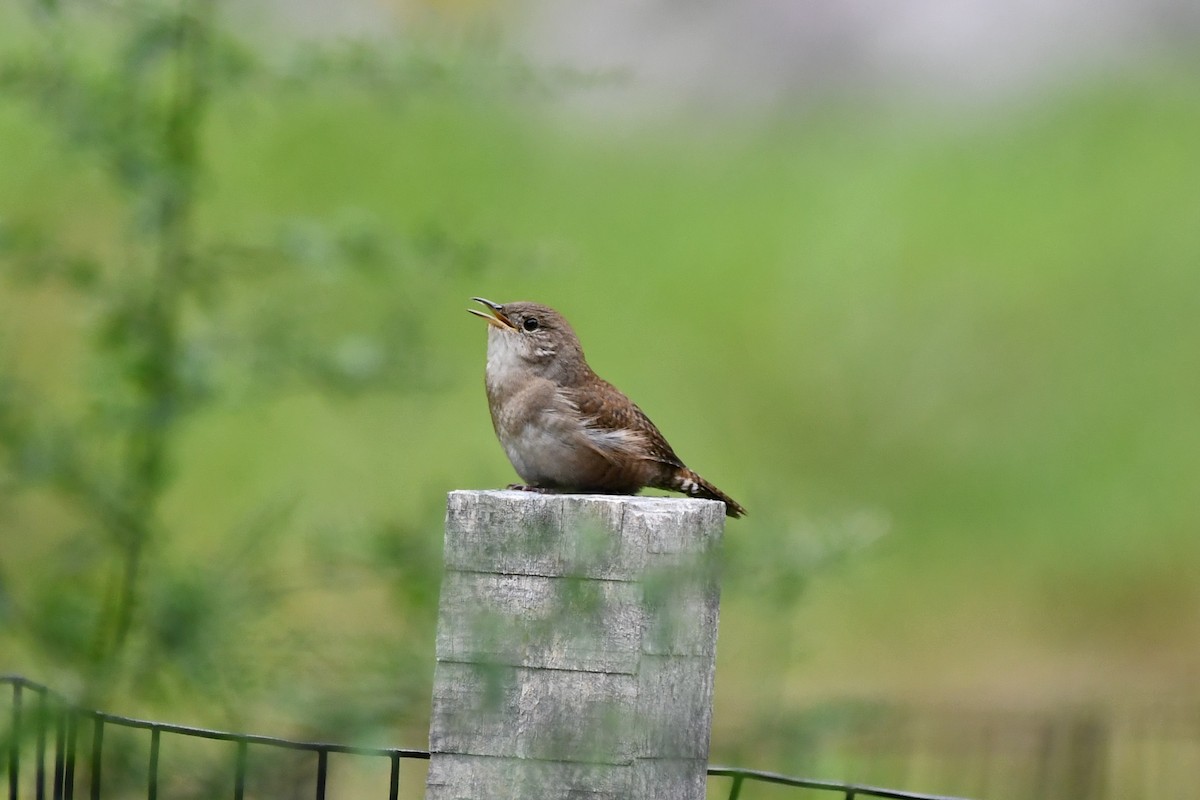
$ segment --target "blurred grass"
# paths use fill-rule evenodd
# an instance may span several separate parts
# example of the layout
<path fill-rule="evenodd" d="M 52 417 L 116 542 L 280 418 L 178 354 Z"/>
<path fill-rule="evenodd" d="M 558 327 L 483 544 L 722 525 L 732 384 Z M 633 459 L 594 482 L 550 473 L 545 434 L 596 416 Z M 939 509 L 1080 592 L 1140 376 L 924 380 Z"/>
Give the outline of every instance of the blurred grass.
<path fill-rule="evenodd" d="M 412 662 L 403 637 L 428 634 L 431 596 L 405 592 L 407 547 L 437 548 L 444 491 L 506 484 L 512 476 L 491 431 L 482 394 L 483 329 L 462 311 L 470 295 L 549 302 L 573 320 L 596 370 L 635 397 L 694 468 L 749 506 L 751 517 L 728 527 L 731 564 L 722 623 L 714 756 L 782 770 L 756 736 L 762 722 L 809 702 L 843 696 L 1009 706 L 1196 693 L 1200 553 L 1196 477 L 1200 472 L 1200 308 L 1200 79 L 1186 64 L 1054 92 L 983 112 L 845 103 L 761 124 L 612 130 L 603 120 L 567 125 L 530 107 L 421 94 L 398 104 L 347 92 L 225 98 L 213 112 L 201 220 L 205 235 L 269 240 L 282 220 L 334 219 L 397 233 L 429 267 L 404 287 L 420 310 L 395 324 L 418 328 L 432 383 L 407 395 L 236 394 L 188 421 L 164 515 L 179 535 L 158 554 L 165 569 L 220 572 L 286 601 L 247 615 L 231 646 L 256 669 L 235 679 L 212 666 L 232 700 L 284 679 L 297 706 L 346 703 L 365 709 L 391 691 L 408 746 L 421 743 L 430 657 Z M 33 228 L 68 246 L 119 252 L 122 228 L 111 189 L 23 108 L 0 100 L 0 221 L 6 230 Z M 68 406 L 86 401 L 85 303 L 44 287 L 0 296 L 0 337 L 15 372 Z M 63 549 L 77 547 L 69 515 L 34 496 L 8 507 L 0 558 L 5 593 L 26 603 L 49 581 L 69 580 Z M 309 309 L 311 325 L 353 334 L 389 307 L 366 274 L 352 293 L 323 294 L 320 268 L 296 263 L 229 298 L 232 317 L 254 320 L 264 293 Z M 13 631 L 0 635 L 12 667 L 54 682 L 54 651 Z M 245 551 L 265 502 L 285 510 L 263 546 Z M 180 714 L 213 713 L 195 698 L 179 698 Z M 242 717 L 264 725 L 271 713 L 239 707 Z"/>

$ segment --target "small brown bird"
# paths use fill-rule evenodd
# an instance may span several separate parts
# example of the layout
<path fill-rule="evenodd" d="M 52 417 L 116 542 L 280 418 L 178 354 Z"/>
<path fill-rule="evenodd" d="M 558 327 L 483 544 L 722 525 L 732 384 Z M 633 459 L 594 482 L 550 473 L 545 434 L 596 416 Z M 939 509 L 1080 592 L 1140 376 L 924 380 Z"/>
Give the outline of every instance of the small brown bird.
<path fill-rule="evenodd" d="M 476 297 L 491 313 L 467 309 L 489 322 L 486 375 L 486 388 L 494 429 L 513 467 L 526 483 L 508 488 L 536 491 L 569 491 L 623 494 L 634 494 L 646 487 L 678 491 L 694 497 L 723 501 L 728 516 L 741 517 L 746 509 L 685 465 L 649 418 L 619 390 L 595 374 L 586 361 L 578 337 L 564 318 L 552 308 L 529 302 L 497 303 Z"/>

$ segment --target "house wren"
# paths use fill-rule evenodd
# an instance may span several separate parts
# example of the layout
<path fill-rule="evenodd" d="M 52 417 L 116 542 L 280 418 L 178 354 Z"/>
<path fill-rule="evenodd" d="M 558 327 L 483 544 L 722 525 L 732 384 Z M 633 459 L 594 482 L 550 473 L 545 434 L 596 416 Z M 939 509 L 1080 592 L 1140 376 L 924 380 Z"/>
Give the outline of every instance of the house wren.
<path fill-rule="evenodd" d="M 649 418 L 619 390 L 595 374 L 585 359 L 578 337 L 564 318 L 550 307 L 528 302 L 498 304 L 482 298 L 473 298 L 491 311 L 467 310 L 489 322 L 486 376 L 487 397 L 495 431 L 509 459 L 525 484 L 508 487 L 534 491 L 566 491 L 633 494 L 646 487 L 678 491 L 694 497 L 718 500 L 725 504 L 727 516 L 740 517 L 746 512 L 742 506 L 685 465 Z"/>

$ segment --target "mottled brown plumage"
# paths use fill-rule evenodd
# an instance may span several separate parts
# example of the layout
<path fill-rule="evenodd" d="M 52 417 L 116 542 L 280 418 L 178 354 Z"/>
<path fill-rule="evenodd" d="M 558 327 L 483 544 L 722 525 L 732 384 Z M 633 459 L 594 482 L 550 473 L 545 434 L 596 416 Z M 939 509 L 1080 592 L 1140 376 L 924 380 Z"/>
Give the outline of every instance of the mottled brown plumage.
<path fill-rule="evenodd" d="M 585 358 L 577 336 L 564 318 L 550 307 L 526 302 L 499 304 L 477 297 L 492 313 L 469 310 L 489 322 L 486 382 L 489 405 L 496 434 L 525 486 L 514 487 L 541 491 L 569 491 L 633 494 L 645 487 L 665 489 L 724 502 L 728 516 L 738 517 L 746 513 L 742 506 L 684 465 L 658 429 L 636 404 L 592 371 Z"/>

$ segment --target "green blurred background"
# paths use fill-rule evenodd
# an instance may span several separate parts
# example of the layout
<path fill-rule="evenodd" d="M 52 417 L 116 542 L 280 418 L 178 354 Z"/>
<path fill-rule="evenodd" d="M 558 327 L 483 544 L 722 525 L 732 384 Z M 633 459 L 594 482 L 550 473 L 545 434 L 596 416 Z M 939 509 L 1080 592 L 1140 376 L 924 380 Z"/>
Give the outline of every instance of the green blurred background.
<path fill-rule="evenodd" d="M 192 51 L 171 6 L 33 2 L 0 10 L 0 428 L 0 665 L 115 710 L 205 725 L 422 747 L 426 732 L 444 493 L 514 480 L 491 429 L 482 388 L 484 326 L 463 312 L 471 296 L 550 303 L 573 321 L 594 368 L 637 400 L 692 466 L 748 506 L 750 517 L 729 523 L 712 752 L 714 761 L 923 790 L 1023 797 L 1021 786 L 1059 786 L 1057 797 L 1193 796 L 1200 763 L 1200 727 L 1154 721 L 1200 702 L 1200 85 L 1194 25 L 1125 53 L 1120 39 L 1095 44 L 1122 59 L 1064 59 L 994 84 L 927 85 L 884 67 L 826 75 L 809 61 L 792 65 L 794 80 L 763 98 L 761 73 L 722 69 L 734 91 L 643 81 L 636 50 L 611 48 L 608 64 L 572 63 L 563 14 L 471 3 L 391 6 L 364 2 L 332 19 L 300 24 L 316 4 L 186 5 L 203 47 Z M 1023 776 L 1062 752 L 1103 776 L 1084 787 Z M 1147 760 L 1119 749 L 1127 719 L 1146 720 L 1171 753 Z M 1070 735 L 1082 717 L 1106 732 L 1103 753 L 1080 757 Z M 131 455 L 150 440 L 161 445 L 161 470 L 138 477 Z M 1067 745 L 1025 740 L 1065 719 Z M 103 520 L 110 508 L 143 514 L 144 526 Z M 120 623 L 122 587 L 132 587 L 127 622 Z M 940 7 L 926 3 L 923 21 L 936 30 Z M 168 326 L 152 310 L 170 292 Z M 189 74 L 202 92 L 181 105 Z"/>

